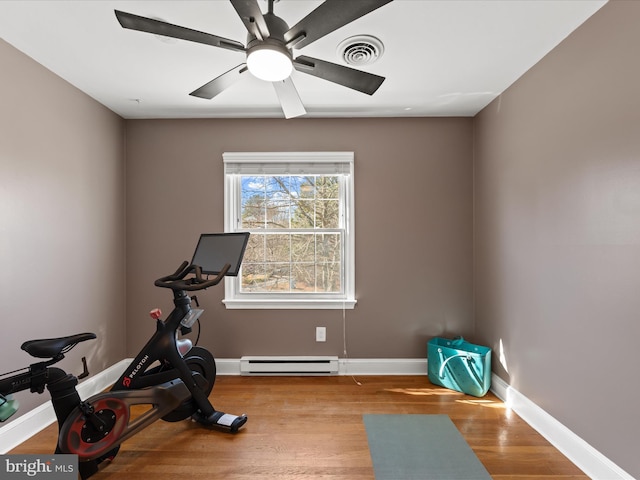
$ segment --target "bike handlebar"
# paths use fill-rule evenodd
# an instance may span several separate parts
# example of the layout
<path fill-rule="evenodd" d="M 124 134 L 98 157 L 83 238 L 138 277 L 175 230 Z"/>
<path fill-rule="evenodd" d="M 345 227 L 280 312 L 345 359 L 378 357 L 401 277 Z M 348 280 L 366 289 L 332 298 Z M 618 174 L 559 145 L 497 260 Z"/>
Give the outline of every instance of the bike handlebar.
<path fill-rule="evenodd" d="M 225 264 L 221 271 L 217 274 L 215 278 L 208 280 L 202 277 L 202 268 L 198 265 L 190 264 L 185 260 L 174 273 L 157 279 L 154 283 L 155 286 L 172 289 L 173 290 L 196 291 L 205 289 L 218 284 L 224 277 L 231 266 L 230 264 Z M 194 273 L 195 277 L 185 278 L 189 273 Z"/>

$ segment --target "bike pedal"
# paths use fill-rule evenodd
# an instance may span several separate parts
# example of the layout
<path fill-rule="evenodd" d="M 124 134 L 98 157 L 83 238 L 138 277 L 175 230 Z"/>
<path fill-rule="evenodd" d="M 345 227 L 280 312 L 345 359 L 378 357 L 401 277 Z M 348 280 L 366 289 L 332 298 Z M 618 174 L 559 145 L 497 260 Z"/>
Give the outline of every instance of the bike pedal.
<path fill-rule="evenodd" d="M 230 428 L 230 432 L 235 433 L 247 422 L 248 418 L 246 414 L 243 414 L 239 416 L 236 416 L 236 419 L 232 422 L 232 426 Z"/>
<path fill-rule="evenodd" d="M 210 416 L 206 417 L 199 412 L 193 415 L 192 418 L 199 423 L 208 426 L 217 427 L 228 431 L 235 434 L 247 421 L 248 417 L 244 414 L 240 416 L 228 414 L 217 411 Z"/>

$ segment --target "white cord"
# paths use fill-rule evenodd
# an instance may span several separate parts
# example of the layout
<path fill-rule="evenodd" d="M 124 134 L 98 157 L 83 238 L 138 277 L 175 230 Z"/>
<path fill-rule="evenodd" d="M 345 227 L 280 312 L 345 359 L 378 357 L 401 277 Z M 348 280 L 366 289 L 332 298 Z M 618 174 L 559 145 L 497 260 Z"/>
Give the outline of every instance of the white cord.
<path fill-rule="evenodd" d="M 343 353 L 345 361 L 345 374 L 348 374 L 347 369 L 348 371 L 348 357 L 347 347 L 346 324 L 346 303 L 343 299 L 342 319 L 343 323 Z M 357 380 L 355 376 L 351 375 L 352 380 L 359 386 L 363 384 Z"/>

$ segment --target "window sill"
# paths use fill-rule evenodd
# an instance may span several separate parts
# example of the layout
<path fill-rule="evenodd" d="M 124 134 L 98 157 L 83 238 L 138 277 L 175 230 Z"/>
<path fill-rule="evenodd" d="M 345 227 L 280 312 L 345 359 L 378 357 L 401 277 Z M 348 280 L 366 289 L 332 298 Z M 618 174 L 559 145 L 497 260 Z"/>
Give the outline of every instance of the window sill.
<path fill-rule="evenodd" d="M 270 300 L 261 298 L 262 299 L 224 299 L 223 302 L 227 309 L 319 309 L 354 309 L 357 302 L 355 299 L 318 299 L 314 300 L 310 299 L 291 299 L 287 300 L 277 299 Z"/>

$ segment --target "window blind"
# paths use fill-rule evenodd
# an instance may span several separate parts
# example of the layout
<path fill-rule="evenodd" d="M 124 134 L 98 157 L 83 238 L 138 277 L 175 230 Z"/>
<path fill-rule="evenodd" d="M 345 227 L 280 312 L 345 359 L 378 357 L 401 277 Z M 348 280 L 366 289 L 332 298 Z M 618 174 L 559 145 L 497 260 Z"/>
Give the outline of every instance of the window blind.
<path fill-rule="evenodd" d="M 348 175 L 352 173 L 354 155 L 352 152 L 230 152 L 224 152 L 223 158 L 225 174 L 254 175 Z"/>

